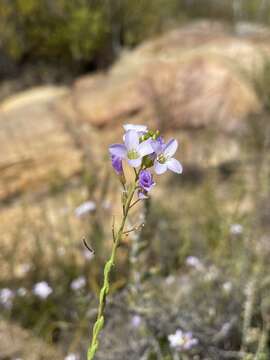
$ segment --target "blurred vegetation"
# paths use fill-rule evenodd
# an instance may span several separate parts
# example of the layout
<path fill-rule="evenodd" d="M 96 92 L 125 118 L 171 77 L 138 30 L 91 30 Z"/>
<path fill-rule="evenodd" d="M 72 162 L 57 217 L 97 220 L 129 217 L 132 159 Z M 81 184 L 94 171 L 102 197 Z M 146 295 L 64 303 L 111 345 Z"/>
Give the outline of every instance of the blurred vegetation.
<path fill-rule="evenodd" d="M 149 360 L 214 359 L 269 359 L 270 310 L 269 241 L 270 212 L 269 208 L 270 150 L 270 109 L 269 104 L 270 66 L 266 63 L 263 73 L 253 80 L 263 105 L 262 112 L 249 118 L 243 133 L 237 135 L 242 152 L 238 162 L 233 166 L 207 167 L 199 173 L 187 167 L 181 177 L 173 176 L 167 177 L 160 193 L 134 212 L 133 222 L 145 221 L 145 226 L 141 232 L 130 237 L 120 249 L 117 270 L 113 275 L 112 294 L 108 300 L 108 315 L 101 349 L 96 359 L 144 359 Z M 50 343 L 56 344 L 65 351 L 76 351 L 83 360 L 89 337 L 89 328 L 95 317 L 98 292 L 102 276 L 102 267 L 108 254 L 109 235 L 101 229 L 108 229 L 112 214 L 110 208 L 105 211 L 102 205 L 117 184 L 106 172 L 101 175 L 95 167 L 94 176 L 87 172 L 82 177 L 78 189 L 74 189 L 71 202 L 67 202 L 66 189 L 59 184 L 52 186 L 51 193 L 60 203 L 66 199 L 62 221 L 54 224 L 45 205 L 40 203 L 44 214 L 39 222 L 25 211 L 25 215 L 10 241 L 10 250 L 3 248 L 0 260 L 7 263 L 10 276 L 0 280 L 0 289 L 9 288 L 15 293 L 11 307 L 0 306 L 4 318 L 18 323 Z M 174 333 L 178 327 L 191 332 L 199 339 L 199 345 L 183 356 L 170 347 L 167 336 Z M 25 247 L 24 241 L 18 242 L 22 236 L 33 237 L 33 246 L 26 260 L 30 268 L 19 277 L 14 275 L 17 267 L 16 255 L 22 251 L 20 245 Z M 74 229 L 72 208 L 89 198 L 95 199 L 97 210 L 78 221 L 79 231 Z M 46 281 L 54 291 L 45 299 L 41 299 L 33 293 L 33 286 L 40 280 Z M 93 260 L 84 258 L 80 232 L 97 252 Z M 78 289 L 72 289 L 72 283 L 81 277 L 85 279 L 85 285 Z M 140 325 L 132 325 L 133 315 L 139 316 Z M 89 158 L 85 168 L 90 169 L 96 163 Z M 23 296 L 17 291 L 22 288 L 26 291 Z M 136 262 L 128 261 L 131 254 Z M 193 265 L 187 262 L 193 257 Z"/>
<path fill-rule="evenodd" d="M 216 168 L 209 168 L 196 172 L 186 168 L 182 177 L 169 177 L 160 195 L 155 195 L 145 210 L 146 225 L 136 239 L 147 246 L 142 249 L 149 259 L 140 270 L 142 274 L 138 292 L 128 296 L 127 279 L 129 273 L 131 285 L 136 288 L 132 266 L 129 261 L 130 243 L 120 249 L 119 264 L 113 276 L 112 296 L 109 301 L 105 340 L 98 359 L 118 359 L 180 359 L 169 345 L 166 335 L 174 333 L 178 327 L 192 331 L 199 340 L 200 346 L 187 355 L 186 359 L 262 359 L 269 359 L 270 317 L 269 235 L 270 213 L 269 201 L 270 177 L 270 66 L 267 62 L 263 72 L 252 79 L 262 103 L 262 112 L 249 118 L 244 134 L 238 136 L 242 151 L 239 163 Z M 7 247 L 1 250 L 1 263 L 8 263 L 8 276 L 0 280 L 0 289 L 7 288 L 15 293 L 11 308 L 0 304 L 1 317 L 18 323 L 49 342 L 69 350 L 84 354 L 89 338 L 89 328 L 95 317 L 97 295 L 102 276 L 102 268 L 108 252 L 108 234 L 104 232 L 112 215 L 109 208 L 105 211 L 102 205 L 107 199 L 107 192 L 113 192 L 107 173 L 101 178 L 91 157 L 84 173 L 70 203 L 58 209 L 63 212 L 62 222 L 55 225 L 46 205 L 39 205 L 44 214 L 41 220 L 29 215 L 26 208 L 21 224 L 17 225 Z M 269 2 L 251 0 L 226 2 L 193 0 L 105 1 L 69 0 L 2 0 L 0 4 L 0 49 L 17 63 L 40 60 L 77 69 L 104 66 L 112 61 L 122 46 L 135 46 L 145 38 L 157 34 L 181 21 L 191 18 L 210 17 L 233 21 L 242 20 L 270 21 Z M 94 199 L 97 205 L 95 213 L 77 221 L 80 231 L 73 229 L 74 207 L 89 198 Z M 18 266 L 16 257 L 25 247 L 24 239 L 31 237 L 34 245 L 24 261 L 30 268 L 19 276 L 15 276 Z M 56 199 L 65 198 L 67 189 L 59 175 L 53 173 L 49 194 Z M 47 281 L 54 291 L 45 299 L 41 299 L 33 293 L 33 287 L 40 280 Z M 85 257 L 80 235 L 83 234 L 96 251 L 94 261 Z M 143 326 L 130 330 L 130 317 L 134 314 L 140 314 Z M 71 286 L 72 282 L 82 276 L 86 281 L 85 287 L 75 290 Z M 188 257 L 197 257 L 201 265 L 198 269 L 187 264 Z M 163 112 L 164 123 L 171 115 Z M 20 295 L 17 289 L 25 289 L 25 295 Z M 137 345 L 130 347 L 130 339 Z"/>
<path fill-rule="evenodd" d="M 196 18 L 209 18 L 230 21 L 254 21 L 270 23 L 270 3 L 259 0 L 237 0 L 225 1 L 207 0 L 203 1 L 197 0 L 140 0 L 136 1 L 128 0 L 38 0 L 1 0 L 0 5 L 0 60 L 3 55 L 17 64 L 40 61 L 51 64 L 65 66 L 76 71 L 82 71 L 105 67 L 114 60 L 122 47 L 132 47 L 149 37 L 175 26 L 184 21 Z"/>

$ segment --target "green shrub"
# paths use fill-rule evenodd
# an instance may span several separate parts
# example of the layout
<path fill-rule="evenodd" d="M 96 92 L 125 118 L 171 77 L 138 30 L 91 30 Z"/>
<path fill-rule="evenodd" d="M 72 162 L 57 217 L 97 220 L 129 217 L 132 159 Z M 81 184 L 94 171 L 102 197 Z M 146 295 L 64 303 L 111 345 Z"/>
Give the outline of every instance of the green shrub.
<path fill-rule="evenodd" d="M 238 9 L 235 5 L 237 1 L 219 2 L 212 0 L 195 0 L 191 1 L 183 0 L 96 0 L 16 0 L 12 1 L 2 0 L 0 4 L 0 48 L 17 61 L 21 61 L 25 59 L 35 61 L 40 59 L 55 63 L 80 65 L 94 63 L 98 65 L 110 61 L 115 57 L 122 46 L 134 46 L 149 37 L 159 33 L 187 19 L 201 18 L 224 19 L 230 21 L 240 20 L 269 22 L 268 14 L 269 6 L 258 1 L 250 0 L 239 3 Z"/>

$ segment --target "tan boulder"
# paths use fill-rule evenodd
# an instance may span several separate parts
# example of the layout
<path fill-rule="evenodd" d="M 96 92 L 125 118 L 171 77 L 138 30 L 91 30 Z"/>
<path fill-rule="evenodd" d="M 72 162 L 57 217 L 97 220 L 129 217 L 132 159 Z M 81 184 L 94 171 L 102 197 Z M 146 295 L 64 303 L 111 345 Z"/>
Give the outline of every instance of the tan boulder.
<path fill-rule="evenodd" d="M 146 105 L 144 102 L 143 94 L 139 90 L 138 79 L 129 76 L 111 77 L 101 76 L 93 78 L 89 76 L 75 82 L 75 85 L 72 94 L 72 101 L 80 119 L 87 121 L 96 126 L 100 127 L 107 125 L 115 120 L 122 120 L 131 116 L 135 113 L 142 111 Z"/>
<path fill-rule="evenodd" d="M 203 22 L 182 27 L 160 37 L 146 42 L 133 51 L 124 53 L 108 72 L 94 75 L 84 76 L 76 80 L 71 88 L 48 86 L 33 89 L 16 95 L 0 103 L 0 199 L 7 199 L 28 191 L 42 191 L 66 180 L 81 172 L 84 162 L 99 167 L 107 151 L 108 144 L 119 139 L 121 124 L 125 122 L 139 122 L 168 131 L 177 129 L 186 131 L 202 129 L 221 130 L 224 134 L 244 124 L 241 120 L 260 109 L 260 103 L 249 78 L 261 70 L 270 50 L 270 40 L 263 32 L 234 33 L 226 27 L 216 23 Z M 219 159 L 228 158 L 223 153 L 221 157 L 213 150 L 214 164 L 219 163 Z M 189 162 L 200 162 L 190 154 L 196 153 L 193 146 L 187 157 Z M 237 146 L 232 144 L 232 152 L 236 158 Z M 189 135 L 183 137 L 188 139 Z"/>
<path fill-rule="evenodd" d="M 239 121 L 251 113 L 256 112 L 261 108 L 250 79 L 261 70 L 266 59 L 270 53 L 270 39 L 265 36 L 265 32 L 249 33 L 244 36 L 221 25 L 204 22 L 188 26 L 175 30 L 156 39 L 146 42 L 133 51 L 124 53 L 107 74 L 83 77 L 75 82 L 71 95 L 71 100 L 80 118 L 96 126 L 100 127 L 140 117 L 144 120 L 151 120 L 155 119 L 161 123 L 166 120 L 168 127 L 203 127 L 213 123 L 226 130 L 230 130 L 238 125 Z"/>
<path fill-rule="evenodd" d="M 76 147 L 71 134 L 67 131 L 65 121 L 54 109 L 55 102 L 61 97 L 67 94 L 68 89 L 60 87 L 41 87 L 16 95 L 0 104 L 0 193 L 0 199 L 9 198 L 28 190 L 40 190 L 54 184 L 58 181 L 63 181 L 78 173 L 81 169 L 81 153 Z"/>

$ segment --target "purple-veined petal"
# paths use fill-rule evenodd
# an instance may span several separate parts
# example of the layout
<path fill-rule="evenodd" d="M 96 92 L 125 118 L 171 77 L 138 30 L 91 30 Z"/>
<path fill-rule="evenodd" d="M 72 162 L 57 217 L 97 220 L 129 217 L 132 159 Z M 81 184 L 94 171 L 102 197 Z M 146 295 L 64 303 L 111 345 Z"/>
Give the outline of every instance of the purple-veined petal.
<path fill-rule="evenodd" d="M 125 131 L 133 130 L 137 132 L 146 132 L 147 130 L 147 126 L 143 125 L 126 124 L 125 125 L 124 123 L 123 127 Z"/>
<path fill-rule="evenodd" d="M 133 130 L 129 130 L 125 135 L 125 144 L 128 151 L 131 150 L 137 150 L 137 149 L 139 145 L 139 137 L 137 132 Z"/>
<path fill-rule="evenodd" d="M 123 173 L 122 159 L 114 155 L 111 155 L 112 166 L 117 174 L 119 175 Z"/>
<path fill-rule="evenodd" d="M 135 159 L 128 159 L 128 161 L 129 165 L 135 168 L 139 167 L 140 165 L 141 167 L 142 159 L 140 156 L 139 158 Z"/>
<path fill-rule="evenodd" d="M 154 153 L 159 154 L 162 152 L 162 145 L 160 141 L 156 140 L 151 140 L 151 145 Z"/>
<path fill-rule="evenodd" d="M 172 158 L 166 161 L 167 165 L 170 170 L 176 173 L 181 174 L 183 170 L 182 166 L 179 161 L 174 158 Z"/>
<path fill-rule="evenodd" d="M 138 151 L 139 153 L 142 157 L 149 154 L 153 153 L 153 149 L 151 145 L 152 140 L 151 139 L 147 139 L 147 140 L 140 143 L 138 147 Z"/>
<path fill-rule="evenodd" d="M 166 145 L 163 152 L 164 152 L 165 157 L 172 157 L 175 153 L 177 149 L 178 145 L 178 144 L 177 140 L 173 139 L 171 139 Z"/>
<path fill-rule="evenodd" d="M 112 144 L 109 148 L 109 150 L 110 154 L 118 157 L 122 159 L 126 157 L 127 153 L 127 151 L 125 145 L 121 144 Z"/>
<path fill-rule="evenodd" d="M 154 165 L 154 169 L 156 173 L 157 174 L 159 175 L 164 173 L 164 171 L 165 173 L 167 169 L 167 165 L 166 163 L 162 164 L 156 160 L 155 159 Z"/>

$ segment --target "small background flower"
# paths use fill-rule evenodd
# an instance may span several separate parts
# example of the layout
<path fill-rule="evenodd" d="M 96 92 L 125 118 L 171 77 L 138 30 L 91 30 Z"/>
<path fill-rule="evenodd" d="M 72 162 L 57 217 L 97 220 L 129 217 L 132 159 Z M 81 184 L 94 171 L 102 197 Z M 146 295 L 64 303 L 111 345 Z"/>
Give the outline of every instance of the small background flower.
<path fill-rule="evenodd" d="M 187 265 L 194 268 L 199 271 L 205 270 L 203 269 L 205 268 L 203 264 L 200 260 L 200 259 L 194 256 L 188 256 L 186 259 L 186 265 Z"/>
<path fill-rule="evenodd" d="M 141 316 L 137 315 L 133 315 L 135 316 L 132 316 L 131 321 L 131 325 L 133 328 L 137 328 L 141 325 L 142 321 L 142 320 Z"/>
<path fill-rule="evenodd" d="M 22 297 L 26 296 L 27 294 L 27 289 L 23 287 L 21 287 L 17 290 L 17 294 Z"/>
<path fill-rule="evenodd" d="M 96 210 L 96 203 L 93 201 L 87 201 L 83 203 L 75 209 L 75 213 L 76 217 L 80 218 L 81 217 L 86 214 L 92 212 Z"/>
<path fill-rule="evenodd" d="M 46 299 L 53 291 L 53 289 L 49 286 L 47 282 L 43 281 L 40 282 L 34 285 L 33 289 L 33 293 L 37 296 L 42 299 Z"/>
<path fill-rule="evenodd" d="M 77 291 L 83 288 L 84 286 L 85 288 L 86 283 L 86 279 L 82 276 L 81 276 L 77 278 L 72 281 L 70 286 L 72 290 Z"/>
<path fill-rule="evenodd" d="M 67 354 L 64 359 L 65 360 L 78 360 L 80 359 L 79 355 L 74 353 L 69 353 L 71 354 Z"/>
<path fill-rule="evenodd" d="M 233 235 L 241 235 L 243 232 L 243 226 L 241 224 L 237 223 L 233 224 L 231 224 L 230 229 L 230 233 Z"/>
<path fill-rule="evenodd" d="M 1 304 L 6 308 L 8 309 L 12 307 L 12 305 L 14 297 L 14 293 L 11 289 L 7 288 L 4 288 L 0 290 L 0 304 Z"/>
<path fill-rule="evenodd" d="M 194 338 L 191 332 L 184 332 L 180 329 L 177 329 L 175 333 L 168 336 L 168 339 L 171 347 L 177 349 L 178 351 L 182 351 L 189 350 L 198 344 L 198 339 Z"/>

